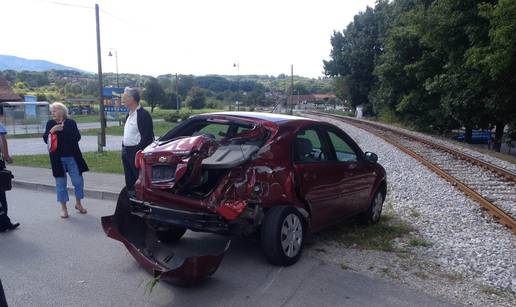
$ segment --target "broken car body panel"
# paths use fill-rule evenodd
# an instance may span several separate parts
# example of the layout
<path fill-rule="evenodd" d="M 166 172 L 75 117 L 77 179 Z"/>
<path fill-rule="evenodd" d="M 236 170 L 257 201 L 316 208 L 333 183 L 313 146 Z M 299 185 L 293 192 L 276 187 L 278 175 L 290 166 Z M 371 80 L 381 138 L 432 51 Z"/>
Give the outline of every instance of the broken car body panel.
<path fill-rule="evenodd" d="M 124 188 L 119 197 L 115 215 L 101 217 L 102 226 L 107 236 L 118 241 L 122 242 L 131 254 L 141 265 L 155 276 L 163 280 L 177 285 L 186 286 L 195 284 L 205 279 L 213 274 L 219 266 L 223 258 L 225 253 L 229 248 L 231 240 L 227 240 L 223 243 L 219 243 L 217 247 L 211 249 L 211 253 L 182 257 L 178 256 L 176 251 L 161 246 L 161 242 L 148 233 L 147 225 L 140 219 L 130 214 L 128 209 L 129 203 L 128 196 Z M 199 250 L 194 252 L 198 254 Z"/>

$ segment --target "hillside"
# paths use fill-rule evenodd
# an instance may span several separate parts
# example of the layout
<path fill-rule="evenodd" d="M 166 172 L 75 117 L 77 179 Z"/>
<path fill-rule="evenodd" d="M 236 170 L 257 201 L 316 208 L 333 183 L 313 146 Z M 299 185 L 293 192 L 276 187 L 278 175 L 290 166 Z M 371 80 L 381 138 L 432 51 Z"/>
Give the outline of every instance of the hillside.
<path fill-rule="evenodd" d="M 68 70 L 81 71 L 79 69 L 62 65 L 47 61 L 43 60 L 34 60 L 22 58 L 14 56 L 6 55 L 0 55 L 0 70 L 31 71 L 36 71 L 59 70 Z"/>

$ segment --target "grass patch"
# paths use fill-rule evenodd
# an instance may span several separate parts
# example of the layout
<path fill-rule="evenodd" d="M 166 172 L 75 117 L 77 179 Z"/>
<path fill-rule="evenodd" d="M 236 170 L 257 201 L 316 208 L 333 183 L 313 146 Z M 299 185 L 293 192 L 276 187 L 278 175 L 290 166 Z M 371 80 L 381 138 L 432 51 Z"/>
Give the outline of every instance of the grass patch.
<path fill-rule="evenodd" d="M 516 299 L 516 293 L 508 289 L 505 290 L 496 288 L 492 286 L 484 285 L 480 285 L 480 288 L 483 293 L 490 295 L 494 295 L 505 298 L 509 299 L 514 300 Z"/>
<path fill-rule="evenodd" d="M 163 121 L 159 122 L 154 122 L 154 132 L 155 136 L 162 136 L 177 125 L 177 123 L 164 122 Z M 123 136 L 124 126 L 112 126 L 110 127 L 106 127 L 106 134 L 108 135 Z M 96 136 L 100 132 L 100 128 L 93 129 L 81 130 L 81 135 L 90 135 Z"/>
<path fill-rule="evenodd" d="M 392 271 L 387 268 L 382 268 L 381 271 L 384 275 L 390 278 L 395 280 L 399 280 L 400 279 L 399 275 L 395 272 Z"/>
<path fill-rule="evenodd" d="M 163 121 L 159 122 L 154 122 L 154 132 L 156 136 L 162 136 L 177 125 L 177 123 L 164 122 Z M 106 135 L 123 136 L 124 125 L 120 126 L 112 126 L 106 127 Z M 33 133 L 31 134 L 15 134 L 17 135 L 8 134 L 7 137 L 9 139 L 14 139 L 37 138 L 41 138 L 43 134 L 41 133 Z M 92 129 L 80 130 L 81 135 L 88 136 L 97 136 L 100 132 L 100 128 L 96 128 Z"/>
<path fill-rule="evenodd" d="M 426 273 L 421 271 L 418 271 L 414 273 L 415 276 L 421 279 L 425 279 L 423 280 L 429 279 L 428 273 L 427 275 Z"/>
<path fill-rule="evenodd" d="M 164 118 L 168 115 L 173 113 L 177 113 L 175 109 L 164 109 L 156 108 L 155 107 L 154 112 L 150 113 L 152 108 L 148 107 L 144 107 L 151 115 L 153 119 Z M 182 108 L 181 107 L 180 112 L 187 112 L 192 114 L 200 114 L 204 113 L 219 112 L 224 110 L 218 109 L 207 109 L 209 108 L 201 109 L 194 109 Z"/>
<path fill-rule="evenodd" d="M 100 115 L 98 114 L 96 115 L 70 115 L 70 118 L 77 122 L 78 123 L 85 123 L 96 122 L 100 122 Z"/>
<path fill-rule="evenodd" d="M 427 247 L 432 246 L 432 242 L 419 238 L 412 238 L 414 239 L 410 239 L 409 244 L 410 246 L 417 247 Z"/>
<path fill-rule="evenodd" d="M 391 215 L 384 215 L 377 224 L 368 226 L 359 224 L 355 222 L 348 224 L 344 224 L 331 228 L 323 233 L 327 235 L 332 239 L 349 247 L 353 247 L 365 249 L 371 249 L 391 252 L 396 250 L 392 242 L 393 239 L 404 236 L 409 233 L 412 229 L 409 225 Z"/>
<path fill-rule="evenodd" d="M 411 217 L 417 218 L 421 216 L 421 214 L 415 210 L 413 209 L 412 208 L 410 213 Z"/>
<path fill-rule="evenodd" d="M 83 153 L 83 156 L 92 172 L 123 174 L 123 167 L 121 161 L 121 156 L 120 151 L 111 151 L 109 152 L 104 152 L 100 153 L 96 152 L 91 152 Z M 16 166 L 25 166 L 43 168 L 50 168 L 50 162 L 48 154 L 42 154 L 40 155 L 32 155 L 14 156 L 13 158 Z"/>

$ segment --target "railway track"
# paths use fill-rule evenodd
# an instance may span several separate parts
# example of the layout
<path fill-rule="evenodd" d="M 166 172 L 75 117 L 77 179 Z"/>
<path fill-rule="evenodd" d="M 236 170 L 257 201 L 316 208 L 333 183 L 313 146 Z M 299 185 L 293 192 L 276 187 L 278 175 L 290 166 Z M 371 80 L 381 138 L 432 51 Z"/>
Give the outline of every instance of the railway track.
<path fill-rule="evenodd" d="M 337 115 L 313 112 L 308 112 L 309 114 L 333 118 L 347 123 L 376 135 L 416 159 L 453 185 L 475 201 L 498 221 L 516 234 L 516 174 L 492 164 L 475 158 L 456 150 L 414 135 L 371 122 Z"/>

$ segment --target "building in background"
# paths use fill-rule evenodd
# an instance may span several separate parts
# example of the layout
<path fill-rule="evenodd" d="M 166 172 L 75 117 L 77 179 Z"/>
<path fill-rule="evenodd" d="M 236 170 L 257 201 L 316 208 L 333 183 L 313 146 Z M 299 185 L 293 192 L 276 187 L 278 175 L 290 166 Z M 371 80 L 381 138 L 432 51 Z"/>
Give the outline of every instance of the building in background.
<path fill-rule="evenodd" d="M 49 113 L 48 102 L 37 102 L 36 96 L 26 95 L 24 102 L 21 97 L 15 93 L 5 79 L 0 79 L 0 107 L 3 108 L 4 113 L 3 124 L 8 129 L 10 134 L 44 133 L 45 125 L 49 117 Z"/>
<path fill-rule="evenodd" d="M 22 101 L 22 98 L 13 91 L 6 80 L 0 78 L 0 103 L 9 101 L 13 102 L 18 101 Z"/>

